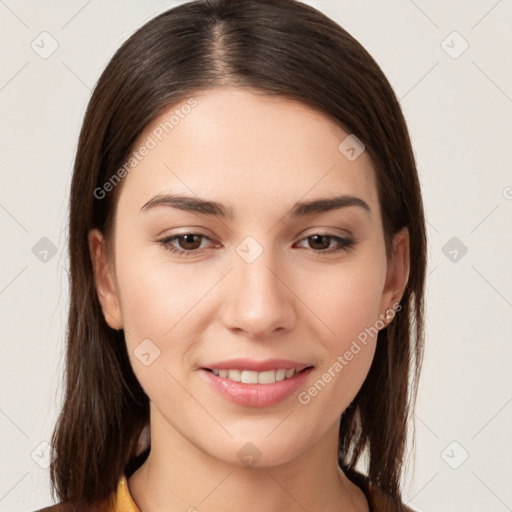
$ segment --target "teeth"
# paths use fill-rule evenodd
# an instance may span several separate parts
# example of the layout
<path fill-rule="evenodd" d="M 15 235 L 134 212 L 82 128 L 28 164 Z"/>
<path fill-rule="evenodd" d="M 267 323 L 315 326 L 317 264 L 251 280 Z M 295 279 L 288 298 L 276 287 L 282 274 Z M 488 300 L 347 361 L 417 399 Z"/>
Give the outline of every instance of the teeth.
<path fill-rule="evenodd" d="M 241 382 L 243 383 L 250 384 L 254 384 L 258 383 L 258 372 L 252 371 L 243 370 L 241 373 Z M 230 372 L 228 369 L 228 377 L 229 379 L 229 374 Z"/>
<path fill-rule="evenodd" d="M 237 382 L 241 382 L 241 373 L 243 373 L 239 370 L 226 370 L 226 377 L 232 380 Z"/>
<path fill-rule="evenodd" d="M 286 377 L 286 370 L 282 369 L 278 369 L 277 371 L 276 369 L 276 381 L 280 381 L 285 379 Z"/>
<path fill-rule="evenodd" d="M 234 381 L 249 384 L 270 384 L 290 378 L 294 376 L 296 372 L 295 369 L 279 369 L 260 372 L 245 370 L 239 370 L 235 369 L 231 370 L 222 370 L 212 369 L 213 374 L 222 378 L 227 378 Z"/>

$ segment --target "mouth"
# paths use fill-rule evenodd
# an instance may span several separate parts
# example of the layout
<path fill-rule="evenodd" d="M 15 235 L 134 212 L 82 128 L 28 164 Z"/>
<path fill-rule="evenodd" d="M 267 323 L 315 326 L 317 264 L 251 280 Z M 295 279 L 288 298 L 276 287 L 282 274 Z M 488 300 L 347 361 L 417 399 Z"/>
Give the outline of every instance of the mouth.
<path fill-rule="evenodd" d="M 295 363 L 295 367 L 291 363 L 280 360 L 279 364 L 275 364 L 275 368 L 269 368 L 270 362 L 260 363 L 252 362 L 252 368 L 259 366 L 260 371 L 249 369 L 245 366 L 236 364 L 232 361 L 218 364 L 213 364 L 211 368 L 205 367 L 200 368 L 199 374 L 203 382 L 225 399 L 238 405 L 260 408 L 273 406 L 288 399 L 306 385 L 314 366 Z M 267 366 L 262 371 L 261 366 Z M 218 368 L 219 365 L 225 368 Z"/>
<path fill-rule="evenodd" d="M 312 366 L 305 366 L 307 367 L 287 368 L 280 368 L 263 371 L 256 371 L 244 369 L 230 369 L 208 368 L 202 368 L 205 370 L 220 378 L 244 384 L 261 384 L 265 385 L 287 380 L 292 378 L 301 373 L 314 367 Z"/>

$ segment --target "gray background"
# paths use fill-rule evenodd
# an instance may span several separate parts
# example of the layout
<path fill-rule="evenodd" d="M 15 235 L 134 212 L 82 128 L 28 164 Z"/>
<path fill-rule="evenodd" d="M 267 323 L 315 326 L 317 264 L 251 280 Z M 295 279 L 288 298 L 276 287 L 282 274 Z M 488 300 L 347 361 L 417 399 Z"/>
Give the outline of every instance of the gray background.
<path fill-rule="evenodd" d="M 415 420 L 416 445 L 410 456 L 404 492 L 409 503 L 419 511 L 512 511 L 512 455 L 510 435 L 512 420 L 511 349 L 512 313 L 512 178 L 510 159 L 512 116 L 512 30 L 512 4 L 510 0 L 454 1 L 389 0 L 385 2 L 320 0 L 310 3 L 337 21 L 364 45 L 382 67 L 400 99 L 409 127 L 420 172 L 428 221 L 429 253 L 426 352 Z M 80 125 L 92 87 L 118 46 L 146 21 L 182 1 L 55 1 L 51 2 L 0 0 L 1 65 L 0 70 L 0 225 L 2 232 L 0 288 L 1 341 L 0 450 L 0 511 L 24 512 L 50 504 L 47 446 L 61 399 L 62 356 L 68 295 L 67 290 L 66 218 L 69 184 Z M 59 46 L 48 56 L 53 44 Z"/>

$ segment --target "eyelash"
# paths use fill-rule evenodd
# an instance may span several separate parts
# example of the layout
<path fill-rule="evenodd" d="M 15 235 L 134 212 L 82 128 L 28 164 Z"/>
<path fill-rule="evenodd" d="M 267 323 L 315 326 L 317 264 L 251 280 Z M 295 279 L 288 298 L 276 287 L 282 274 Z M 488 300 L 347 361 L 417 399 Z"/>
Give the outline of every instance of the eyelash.
<path fill-rule="evenodd" d="M 354 239 L 346 238 L 328 233 L 315 233 L 304 238 L 300 241 L 306 240 L 315 236 L 321 236 L 326 237 L 329 239 L 337 241 L 340 245 L 340 247 L 326 250 L 318 250 L 310 249 L 314 252 L 320 254 L 329 254 L 338 253 L 342 251 L 349 251 L 356 243 Z M 169 236 L 158 241 L 166 250 L 181 257 L 186 257 L 190 254 L 199 254 L 203 249 L 186 250 L 177 248 L 171 244 L 171 241 L 187 236 L 192 235 L 199 236 L 211 240 L 207 236 L 200 233 L 196 233 L 191 232 L 178 235 Z"/>

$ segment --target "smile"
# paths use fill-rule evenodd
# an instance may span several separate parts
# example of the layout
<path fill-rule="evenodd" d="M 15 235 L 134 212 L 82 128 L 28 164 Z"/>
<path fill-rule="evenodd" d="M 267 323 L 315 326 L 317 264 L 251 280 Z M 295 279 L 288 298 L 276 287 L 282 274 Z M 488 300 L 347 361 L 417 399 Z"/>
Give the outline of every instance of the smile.
<path fill-rule="evenodd" d="M 260 408 L 274 406 L 292 396 L 305 386 L 308 378 L 314 367 L 308 366 L 304 368 L 294 368 L 258 371 L 239 369 L 219 369 L 201 368 L 199 374 L 208 386 L 225 399 L 236 404 L 248 407 L 256 407 Z"/>
<path fill-rule="evenodd" d="M 300 373 L 295 369 L 281 369 L 264 371 L 260 372 L 248 370 L 230 369 L 229 370 L 223 369 L 211 369 L 210 371 L 215 375 L 219 377 L 228 379 L 232 381 L 247 384 L 272 384 L 278 381 L 282 381 L 293 377 L 296 373 Z"/>

